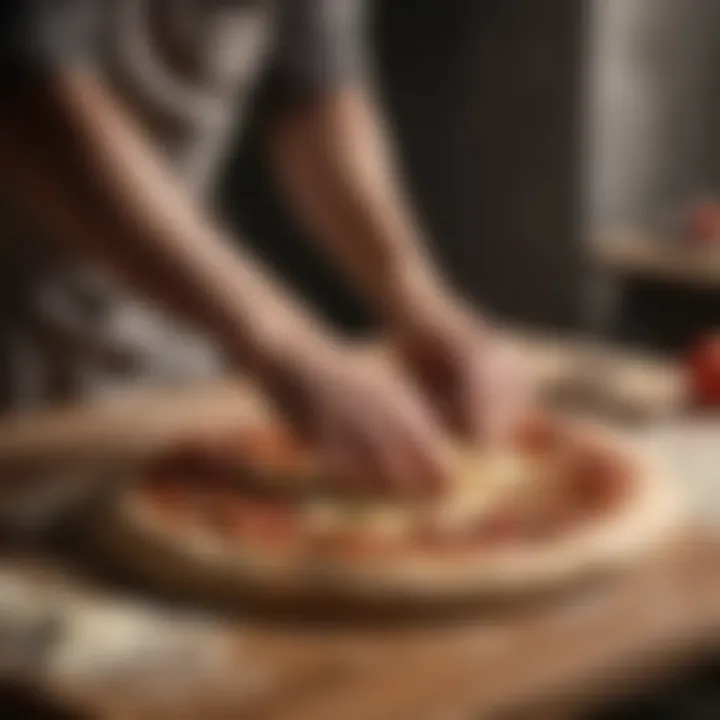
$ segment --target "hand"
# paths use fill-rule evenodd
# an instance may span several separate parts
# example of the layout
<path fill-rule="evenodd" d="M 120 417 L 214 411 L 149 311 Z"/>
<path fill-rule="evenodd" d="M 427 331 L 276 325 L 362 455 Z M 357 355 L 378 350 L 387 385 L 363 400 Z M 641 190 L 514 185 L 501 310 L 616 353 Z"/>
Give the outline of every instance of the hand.
<path fill-rule="evenodd" d="M 410 306 L 395 326 L 394 339 L 401 361 L 416 380 L 435 409 L 453 431 L 480 443 L 501 441 L 509 435 L 528 406 L 531 395 L 530 383 L 517 353 L 511 345 L 467 308 L 445 297 L 435 297 L 431 300 Z"/>
<path fill-rule="evenodd" d="M 280 409 L 296 429 L 317 446 L 338 480 L 353 490 L 383 491 L 419 495 L 435 493 L 443 486 L 445 477 L 441 451 L 441 428 L 415 391 L 389 368 L 356 356 L 353 352 L 326 345 L 313 344 L 294 348 L 275 360 L 265 378 L 265 386 Z"/>

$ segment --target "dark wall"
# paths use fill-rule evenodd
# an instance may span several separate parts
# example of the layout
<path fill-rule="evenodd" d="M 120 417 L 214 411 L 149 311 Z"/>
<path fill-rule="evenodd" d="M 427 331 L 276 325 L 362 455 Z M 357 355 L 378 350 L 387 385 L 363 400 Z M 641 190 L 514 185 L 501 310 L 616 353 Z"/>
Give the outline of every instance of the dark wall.
<path fill-rule="evenodd" d="M 565 325 L 575 322 L 579 302 L 580 104 L 583 4 L 577 0 L 442 0 L 387 0 L 377 4 L 377 44 L 381 83 L 398 133 L 399 144 L 410 186 L 443 263 L 467 295 L 503 314 L 519 319 Z M 366 321 L 359 305 L 288 222 L 274 196 L 260 157 L 257 133 L 252 127 L 229 169 L 223 203 L 225 211 L 259 240 L 258 249 L 336 320 L 357 327 Z"/>

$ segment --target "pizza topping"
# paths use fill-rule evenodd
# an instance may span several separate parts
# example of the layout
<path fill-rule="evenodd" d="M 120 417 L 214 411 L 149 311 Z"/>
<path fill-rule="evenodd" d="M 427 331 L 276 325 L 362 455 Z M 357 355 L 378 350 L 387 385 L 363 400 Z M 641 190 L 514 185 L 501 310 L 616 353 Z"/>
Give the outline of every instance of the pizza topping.
<path fill-rule="evenodd" d="M 175 474 L 164 473 L 152 477 L 146 488 L 146 497 L 151 500 L 153 506 L 165 515 L 180 521 L 184 518 L 191 517 L 196 514 L 196 503 L 193 494 L 188 493 L 186 485 L 182 481 L 181 477 Z"/>
<path fill-rule="evenodd" d="M 208 477 L 232 479 L 239 484 L 243 483 L 249 488 L 305 490 L 323 487 L 324 479 L 320 465 L 310 448 L 296 439 L 293 435 L 279 428 L 248 428 L 218 437 L 194 438 L 185 442 L 180 450 L 173 450 L 158 462 L 158 467 L 207 478 Z"/>
<path fill-rule="evenodd" d="M 473 530 L 472 540 L 488 543 L 506 542 L 513 539 L 521 538 L 526 520 L 523 516 L 519 508 L 510 506 L 500 508 L 480 521 Z"/>
<path fill-rule="evenodd" d="M 319 463 L 309 446 L 299 441 L 293 434 L 279 430 L 273 431 L 262 429 L 248 429 L 228 443 L 227 448 L 228 455 L 237 459 L 248 467 L 259 472 L 280 476 L 290 479 L 299 477 L 304 478 L 321 475 Z"/>
<path fill-rule="evenodd" d="M 230 514 L 228 518 L 230 522 L 226 528 L 228 534 L 235 537 L 263 542 L 285 542 L 290 539 L 298 539 L 296 515 L 291 508 L 265 503 L 245 503 L 238 505 L 234 514 Z"/>
<path fill-rule="evenodd" d="M 307 528 L 316 533 L 321 534 L 330 534 L 338 531 L 342 531 L 346 526 L 347 519 L 341 509 L 335 504 L 327 502 L 315 502 L 307 505 L 304 509 L 304 521 Z"/>
<path fill-rule="evenodd" d="M 689 383 L 693 402 L 700 407 L 720 407 L 720 333 L 715 332 L 700 339 L 692 349 L 688 360 L 689 368 Z"/>
<path fill-rule="evenodd" d="M 548 540 L 607 510 L 621 497 L 628 471 L 623 457 L 582 439 L 561 443 L 555 451 L 548 450 L 559 440 L 558 430 L 543 434 L 535 427 L 522 448 L 487 451 L 454 451 L 454 487 L 447 497 L 430 505 L 378 499 L 373 500 L 326 495 L 264 495 L 245 492 L 240 483 L 232 482 L 223 474 L 183 472 L 167 461 L 151 472 L 147 498 L 175 523 L 195 523 L 231 542 L 284 547 L 291 552 L 311 549 L 322 555 L 345 557 L 401 551 L 478 552 L 501 545 Z M 256 435 L 264 444 L 253 445 L 263 453 L 279 452 L 278 468 L 291 457 L 308 469 L 307 454 L 297 455 L 296 449 L 276 444 L 277 434 Z M 288 473 L 288 482 L 293 482 L 293 473 Z"/>
<path fill-rule="evenodd" d="M 390 541 L 396 541 L 406 536 L 412 525 L 412 514 L 396 507 L 379 505 L 374 507 L 364 508 L 357 518 L 358 524 L 362 524 L 368 533 L 379 539 Z"/>
<path fill-rule="evenodd" d="M 561 447 L 567 439 L 566 435 L 560 423 L 555 420 L 551 421 L 546 418 L 541 419 L 533 418 L 528 420 L 518 428 L 514 439 L 516 451 L 536 455 L 544 455 L 555 452 Z"/>
<path fill-rule="evenodd" d="M 473 521 L 509 495 L 517 493 L 522 486 L 533 480 L 538 469 L 527 457 L 513 451 L 479 452 L 471 452 L 459 453 L 456 459 L 455 488 L 433 511 L 435 521 L 442 527 L 453 529 Z"/>
<path fill-rule="evenodd" d="M 320 533 L 331 534 L 357 532 L 391 540 L 402 537 L 411 525 L 411 515 L 403 508 L 389 504 L 385 505 L 380 503 L 370 504 L 341 505 L 328 501 L 319 501 L 307 504 L 304 513 L 308 527 Z"/>
<path fill-rule="evenodd" d="M 628 487 L 626 482 L 627 474 L 623 460 L 606 452 L 595 450 L 578 456 L 574 472 L 569 473 L 571 489 L 569 494 L 574 492 L 575 498 L 581 505 L 598 509 L 606 509 L 622 498 L 624 490 Z"/>

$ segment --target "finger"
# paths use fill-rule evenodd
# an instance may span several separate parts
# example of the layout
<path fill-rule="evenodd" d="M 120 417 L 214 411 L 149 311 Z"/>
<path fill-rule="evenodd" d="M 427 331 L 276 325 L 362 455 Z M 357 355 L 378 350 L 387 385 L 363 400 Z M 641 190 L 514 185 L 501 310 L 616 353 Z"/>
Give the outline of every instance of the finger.
<path fill-rule="evenodd" d="M 522 418 L 529 413 L 529 406 L 525 392 L 515 377 L 506 377 L 501 382 L 503 388 L 491 396 L 487 412 L 489 416 L 488 424 L 490 428 L 487 435 L 487 442 L 498 443 L 506 443 L 514 436 L 516 429 L 521 422 Z"/>
<path fill-rule="evenodd" d="M 353 450 L 352 435 L 348 428 L 346 423 L 338 420 L 332 412 L 317 412 L 316 421 L 316 435 L 315 440 L 322 456 L 323 461 L 329 472 L 329 476 L 334 484 L 340 489 L 352 493 L 357 493 L 360 489 L 357 452 Z"/>
<path fill-rule="evenodd" d="M 480 364 L 466 368 L 463 379 L 458 385 L 456 402 L 459 409 L 462 421 L 462 429 L 471 441 L 481 444 L 485 444 L 493 434 L 495 421 L 495 398 L 493 397 L 492 380 L 484 359 Z"/>
<path fill-rule="evenodd" d="M 519 357 L 509 345 L 501 344 L 475 368 L 476 372 L 470 376 L 471 391 L 467 394 L 474 406 L 469 410 L 476 440 L 487 444 L 505 442 L 512 433 L 519 417 L 526 411 L 530 397 L 529 384 L 520 364 Z"/>
<path fill-rule="evenodd" d="M 442 452 L 438 443 L 430 440 L 423 440 L 418 443 L 414 437 L 408 444 L 406 465 L 403 488 L 408 495 L 427 497 L 434 497 L 445 491 L 448 485 L 450 472 Z"/>
<path fill-rule="evenodd" d="M 365 453 L 372 468 L 372 476 L 368 485 L 374 491 L 384 494 L 402 495 L 406 492 L 408 485 L 408 467 L 405 448 L 401 438 L 401 434 L 391 419 L 387 418 L 380 422 L 378 418 L 373 418 L 373 422 L 365 428 L 367 435 L 363 438 Z"/>
<path fill-rule="evenodd" d="M 380 393 L 363 416 L 356 416 L 356 435 L 354 439 L 354 454 L 359 465 L 367 468 L 363 483 L 367 490 L 404 496 L 431 493 L 444 486 L 444 471 L 439 450 L 440 427 L 411 391 L 400 390 L 394 385 L 391 390 L 381 388 Z"/>
<path fill-rule="evenodd" d="M 337 434 L 331 443 L 323 448 L 331 477 L 338 487 L 354 495 L 361 494 L 367 491 L 368 479 L 373 477 L 373 470 L 367 467 L 367 458 L 363 458 L 363 453 L 359 452 L 355 441 L 349 436 L 341 438 Z"/>
<path fill-rule="evenodd" d="M 430 439 L 422 430 L 423 426 L 418 423 L 417 416 L 402 408 L 399 398 L 394 398 L 392 408 L 386 408 L 384 413 L 367 416 L 355 439 L 357 454 L 367 474 L 363 481 L 367 490 L 403 496 L 408 496 L 430 491 L 433 478 L 428 479 L 428 468 L 432 467 L 433 458 L 428 451 Z"/>
<path fill-rule="evenodd" d="M 503 395 L 494 398 L 492 407 L 487 411 L 490 413 L 489 428 L 487 438 L 487 442 L 496 445 L 504 445 L 512 436 L 512 430 L 518 418 L 520 407 L 516 396 L 510 390 Z"/>
<path fill-rule="evenodd" d="M 355 430 L 353 441 L 353 456 L 355 460 L 354 472 L 356 485 L 359 490 L 365 492 L 382 494 L 397 491 L 399 485 L 403 480 L 397 476 L 402 466 L 398 462 L 398 445 L 394 438 L 392 430 L 383 419 L 374 415 L 362 419 L 359 426 Z"/>
<path fill-rule="evenodd" d="M 404 489 L 414 494 L 433 495 L 443 491 L 447 486 L 449 473 L 444 452 L 442 426 L 425 407 L 418 403 L 413 407 L 409 408 L 405 417 L 406 423 L 401 437 L 403 452 L 397 456 L 403 463 L 402 471 L 398 473 Z"/>
<path fill-rule="evenodd" d="M 335 428 L 332 444 L 328 451 L 328 457 L 332 464 L 333 474 L 341 485 L 354 494 L 374 494 L 392 492 L 396 482 L 395 474 L 397 470 L 393 460 L 395 454 L 393 446 L 391 427 L 385 429 L 388 424 L 378 412 L 369 413 L 358 410 L 349 423 Z"/>
<path fill-rule="evenodd" d="M 510 359 L 504 378 L 507 396 L 507 415 L 505 419 L 505 434 L 514 434 L 520 424 L 526 420 L 534 411 L 537 399 L 534 386 L 528 373 L 526 373 L 517 355 L 511 351 Z"/>
<path fill-rule="evenodd" d="M 492 385 L 488 386 L 485 380 L 476 380 L 474 385 L 465 393 L 465 397 L 470 405 L 467 409 L 469 420 L 469 429 L 472 440 L 484 446 L 502 444 L 508 437 L 514 420 L 517 404 L 514 395 L 506 388 L 499 385 L 495 380 Z"/>
<path fill-rule="evenodd" d="M 521 379 L 515 381 L 511 388 L 511 426 L 510 430 L 513 434 L 519 425 L 525 422 L 527 418 L 531 417 L 535 411 L 537 398 L 532 387 L 527 379 Z"/>
<path fill-rule="evenodd" d="M 392 373 L 376 378 L 375 393 L 369 405 L 365 426 L 366 437 L 371 441 L 378 473 L 378 479 L 382 490 L 407 496 L 433 492 L 445 486 L 445 479 L 439 450 L 441 433 L 441 426 L 421 392 L 403 377 Z"/>
<path fill-rule="evenodd" d="M 408 431 L 403 427 L 388 430 L 388 443 L 381 458 L 382 464 L 381 474 L 383 485 L 383 490 L 402 497 L 410 497 L 428 492 L 428 485 L 425 481 L 421 456 L 421 447 L 413 436 L 408 437 Z"/>

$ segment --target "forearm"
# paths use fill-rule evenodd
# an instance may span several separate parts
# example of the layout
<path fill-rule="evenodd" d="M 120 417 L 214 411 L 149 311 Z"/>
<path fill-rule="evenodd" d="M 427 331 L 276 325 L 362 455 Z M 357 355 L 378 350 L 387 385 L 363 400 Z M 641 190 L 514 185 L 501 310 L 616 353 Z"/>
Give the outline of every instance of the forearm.
<path fill-rule="evenodd" d="M 393 314 L 414 297 L 439 292 L 441 281 L 428 254 L 419 222 L 412 212 L 393 162 L 388 136 L 368 95 L 357 89 L 334 94 L 301 110 L 285 115 L 273 124 L 270 135 L 272 155 L 282 186 L 311 232 L 342 265 L 370 301 L 384 314 Z"/>
<path fill-rule="evenodd" d="M 293 336 L 315 334 L 314 321 L 274 283 L 263 276 L 255 261 L 232 248 L 221 229 L 208 220 L 173 181 L 158 158 L 99 83 L 90 76 L 77 74 L 58 78 L 19 98 L 0 113 L 0 181 L 32 218 L 44 224 L 46 230 L 80 254 L 99 260 L 112 272 L 179 315 L 209 330 L 233 357 L 254 368 L 263 362 L 266 351 Z"/>

